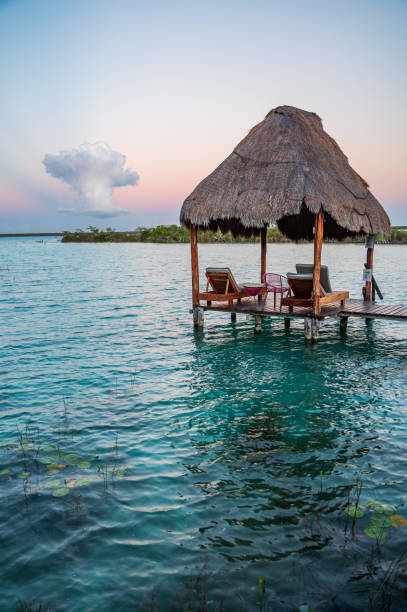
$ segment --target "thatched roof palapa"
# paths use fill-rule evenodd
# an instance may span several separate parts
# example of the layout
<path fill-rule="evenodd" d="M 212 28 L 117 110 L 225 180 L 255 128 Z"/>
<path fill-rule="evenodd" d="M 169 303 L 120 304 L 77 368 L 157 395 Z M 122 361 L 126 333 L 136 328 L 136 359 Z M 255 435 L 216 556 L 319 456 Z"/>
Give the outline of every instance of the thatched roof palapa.
<path fill-rule="evenodd" d="M 199 184 L 183 204 L 180 217 L 181 223 L 186 226 L 195 225 L 201 228 L 231 230 L 234 235 L 257 235 L 265 225 L 276 224 L 285 235 L 292 239 L 313 239 L 314 216 L 322 207 L 325 219 L 324 237 L 338 239 L 357 234 L 390 234 L 390 221 L 385 211 L 368 189 L 368 184 L 350 166 L 347 158 L 333 139 L 324 131 L 320 117 L 314 113 L 288 106 L 280 106 L 269 112 L 263 121 L 254 127 L 227 158 L 207 177 Z"/>

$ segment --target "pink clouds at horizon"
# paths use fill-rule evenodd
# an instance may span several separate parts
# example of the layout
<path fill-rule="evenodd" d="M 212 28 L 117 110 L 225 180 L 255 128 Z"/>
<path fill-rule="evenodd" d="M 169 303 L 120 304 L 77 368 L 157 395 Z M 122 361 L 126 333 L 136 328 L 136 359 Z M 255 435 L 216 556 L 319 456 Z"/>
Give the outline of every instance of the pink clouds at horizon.
<path fill-rule="evenodd" d="M 138 185 L 121 187 L 114 190 L 113 201 L 116 207 L 130 212 L 149 211 L 154 212 L 175 210 L 176 215 L 184 200 L 201 180 L 207 176 L 221 161 L 216 159 L 212 164 L 205 159 L 205 167 L 191 166 L 181 172 L 176 168 L 168 166 L 164 168 L 138 166 L 140 173 L 140 181 Z M 45 183 L 41 180 L 41 185 L 19 187 L 9 184 L 0 187 L 0 213 L 18 215 L 27 213 L 44 212 L 44 201 L 55 201 L 55 211 L 75 204 L 75 194 L 71 192 L 67 185 L 55 183 Z M 375 173 L 374 162 L 371 167 L 369 160 L 359 158 L 353 166 L 369 184 L 371 191 L 391 216 L 392 210 L 402 210 L 407 199 L 407 191 L 403 175 L 394 166 L 389 169 L 385 167 Z"/>

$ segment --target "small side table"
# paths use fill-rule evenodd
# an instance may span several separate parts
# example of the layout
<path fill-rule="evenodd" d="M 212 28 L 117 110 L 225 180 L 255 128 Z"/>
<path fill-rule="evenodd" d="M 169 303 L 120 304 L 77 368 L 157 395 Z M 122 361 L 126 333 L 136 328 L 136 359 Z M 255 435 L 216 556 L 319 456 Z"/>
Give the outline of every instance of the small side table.
<path fill-rule="evenodd" d="M 243 285 L 243 287 L 247 292 L 249 295 L 253 297 L 258 296 L 258 300 L 260 301 L 261 297 L 259 294 L 265 287 L 265 283 L 248 283 Z"/>

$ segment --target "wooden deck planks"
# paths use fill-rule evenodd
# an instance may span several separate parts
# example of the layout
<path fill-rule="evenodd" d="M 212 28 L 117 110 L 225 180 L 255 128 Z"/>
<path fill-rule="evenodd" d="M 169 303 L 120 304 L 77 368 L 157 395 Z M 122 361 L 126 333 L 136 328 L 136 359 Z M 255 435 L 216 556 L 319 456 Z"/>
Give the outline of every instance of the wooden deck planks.
<path fill-rule="evenodd" d="M 275 309 L 274 307 L 274 297 L 268 295 L 260 301 L 256 297 L 250 298 L 243 298 L 240 303 L 235 301 L 231 307 L 226 302 L 212 302 L 209 307 L 205 302 L 201 302 L 201 307 L 208 311 L 232 312 L 257 315 L 257 314 L 287 318 L 302 318 L 312 316 L 312 309 L 308 307 L 295 307 L 291 313 L 287 306 L 283 306 L 280 312 L 280 303 L 281 297 L 277 296 Z M 336 316 L 340 311 L 340 303 L 332 304 L 322 307 L 320 315 L 316 318 L 322 318 Z"/>
<path fill-rule="evenodd" d="M 231 307 L 226 302 L 214 302 L 209 306 L 204 302 L 199 303 L 203 309 L 209 311 L 232 312 L 247 314 L 272 316 L 286 318 L 303 318 L 313 316 L 312 309 L 305 307 L 294 307 L 293 311 L 289 312 L 288 307 L 284 306 L 280 312 L 280 296 L 277 296 L 276 305 L 274 309 L 274 297 L 269 293 L 266 298 L 259 301 L 257 297 L 243 298 L 240 303 L 235 301 Z M 316 318 L 353 316 L 360 317 L 402 320 L 407 320 L 407 306 L 369 302 L 359 299 L 348 299 L 342 307 L 340 303 L 330 304 L 322 307 L 321 312 Z"/>
<path fill-rule="evenodd" d="M 341 314 L 349 314 L 349 316 L 362 316 L 367 315 L 372 317 L 387 318 L 407 319 L 407 306 L 387 304 L 383 304 L 376 302 L 366 302 L 362 300 L 349 299 L 341 309 Z"/>

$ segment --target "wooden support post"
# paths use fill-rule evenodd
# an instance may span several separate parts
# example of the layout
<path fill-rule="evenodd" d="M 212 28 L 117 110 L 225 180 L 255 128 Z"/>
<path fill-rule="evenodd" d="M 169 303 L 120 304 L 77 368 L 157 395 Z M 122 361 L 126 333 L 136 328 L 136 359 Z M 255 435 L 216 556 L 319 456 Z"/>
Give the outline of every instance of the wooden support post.
<path fill-rule="evenodd" d="M 320 298 L 321 293 L 320 286 L 321 252 L 322 251 L 323 231 L 324 218 L 322 208 L 315 217 L 314 251 L 313 281 L 312 300 L 313 298 L 313 314 L 317 314 L 321 313 Z"/>
<path fill-rule="evenodd" d="M 236 321 L 236 314 L 237 313 L 233 312 L 231 314 L 231 321 L 234 322 Z"/>
<path fill-rule="evenodd" d="M 365 269 L 371 271 L 370 274 L 371 280 L 366 280 L 365 286 L 364 297 L 365 301 L 371 301 L 373 297 L 372 292 L 373 263 L 374 243 L 374 235 L 369 235 L 366 239 L 367 253 Z"/>
<path fill-rule="evenodd" d="M 197 229 L 196 225 L 190 225 L 190 236 L 191 258 L 192 280 L 192 304 L 194 309 L 199 306 L 199 301 L 198 297 L 199 293 L 199 273 L 198 252 L 197 233 Z M 195 323 L 195 317 L 194 320 Z"/>
<path fill-rule="evenodd" d="M 340 328 L 341 332 L 347 330 L 348 318 L 347 316 L 342 316 L 344 317 L 340 317 Z"/>
<path fill-rule="evenodd" d="M 262 319 L 261 315 L 255 315 L 255 333 L 257 334 L 261 333 L 262 329 Z"/>
<path fill-rule="evenodd" d="M 203 330 L 204 324 L 204 309 L 201 307 L 197 306 L 193 308 L 193 318 L 194 326 L 196 329 Z"/>
<path fill-rule="evenodd" d="M 291 322 L 290 318 L 286 317 L 284 320 L 284 324 L 286 329 L 289 329 L 290 327 L 290 322 Z"/>
<path fill-rule="evenodd" d="M 261 277 L 260 281 L 263 282 L 263 276 L 266 272 L 267 247 L 267 226 L 265 226 L 261 231 Z"/>
<path fill-rule="evenodd" d="M 305 338 L 308 342 L 317 343 L 319 335 L 319 329 L 321 325 L 321 321 L 317 319 L 309 317 L 304 317 L 304 328 Z"/>

